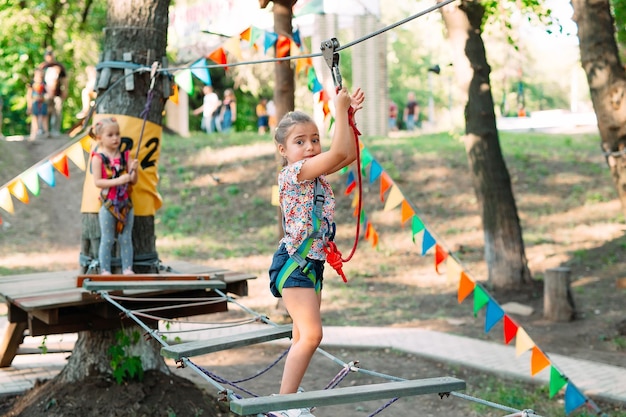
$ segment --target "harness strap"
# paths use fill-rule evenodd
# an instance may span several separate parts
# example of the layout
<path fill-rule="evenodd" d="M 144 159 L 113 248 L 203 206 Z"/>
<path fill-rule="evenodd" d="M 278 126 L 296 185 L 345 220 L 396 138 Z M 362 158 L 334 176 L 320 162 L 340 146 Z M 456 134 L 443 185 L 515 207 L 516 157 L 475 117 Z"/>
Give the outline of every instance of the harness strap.
<path fill-rule="evenodd" d="M 298 266 L 304 274 L 306 274 L 313 283 L 317 293 L 321 292 L 321 281 L 317 279 L 316 274 L 311 262 L 306 258 L 312 246 L 314 239 L 324 237 L 321 228 L 323 214 L 324 194 L 324 190 L 319 180 L 316 177 L 314 191 L 314 207 L 312 211 L 312 219 L 313 231 L 303 241 L 295 252 L 288 259 L 279 272 L 276 285 L 279 293 L 282 294 L 283 287 L 287 279 Z"/>

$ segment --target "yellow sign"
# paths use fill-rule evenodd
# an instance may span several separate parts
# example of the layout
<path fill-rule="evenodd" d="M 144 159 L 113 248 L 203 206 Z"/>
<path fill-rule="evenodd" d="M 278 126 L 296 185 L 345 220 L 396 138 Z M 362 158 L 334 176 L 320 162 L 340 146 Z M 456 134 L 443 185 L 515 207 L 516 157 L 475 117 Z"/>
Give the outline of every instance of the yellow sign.
<path fill-rule="evenodd" d="M 162 127 L 154 123 L 147 121 L 144 130 L 138 156 L 137 147 L 140 141 L 143 119 L 123 115 L 99 114 L 94 116 L 94 123 L 101 119 L 109 117 L 115 117 L 119 123 L 122 140 L 121 151 L 131 150 L 130 157 L 139 159 L 138 182 L 133 186 L 131 196 L 135 216 L 154 216 L 156 212 L 162 205 L 162 199 L 157 190 L 158 179 L 158 162 L 161 149 Z M 91 167 L 91 156 L 90 156 L 83 187 L 83 195 L 81 207 L 81 213 L 96 213 L 100 210 L 101 202 L 99 198 L 100 190 L 94 184 Z M 91 150 L 97 152 L 97 142 L 91 139 Z"/>

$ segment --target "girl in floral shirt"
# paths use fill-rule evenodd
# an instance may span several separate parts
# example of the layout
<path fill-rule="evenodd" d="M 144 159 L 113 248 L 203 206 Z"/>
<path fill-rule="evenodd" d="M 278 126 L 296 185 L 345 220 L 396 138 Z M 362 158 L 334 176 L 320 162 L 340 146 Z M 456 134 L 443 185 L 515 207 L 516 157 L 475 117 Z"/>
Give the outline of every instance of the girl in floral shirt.
<path fill-rule="evenodd" d="M 325 257 L 323 236 L 327 236 L 333 220 L 335 205 L 334 195 L 325 175 L 333 173 L 350 164 L 356 159 L 356 138 L 349 124 L 348 110 L 352 105 L 354 112 L 362 108 L 364 94 L 359 88 L 352 96 L 343 88 L 335 98 L 335 121 L 333 139 L 329 150 L 322 153 L 319 131 L 313 119 L 304 113 L 296 111 L 285 115 L 276 128 L 275 139 L 278 151 L 282 155 L 285 165 L 278 176 L 280 205 L 285 221 L 285 235 L 281 240 L 270 268 L 270 289 L 274 296 L 282 297 L 293 322 L 292 343 L 285 365 L 279 394 L 296 393 L 310 361 L 322 339 L 322 327 L 320 311 L 322 279 Z M 310 249 L 305 255 L 308 264 L 304 269 L 297 267 L 287 276 L 281 276 L 282 268 L 314 230 L 312 214 L 314 206 L 316 181 L 323 191 L 324 198 L 320 231 L 321 235 L 313 239 Z M 276 411 L 271 414 L 281 417 L 313 416 L 308 409 Z"/>

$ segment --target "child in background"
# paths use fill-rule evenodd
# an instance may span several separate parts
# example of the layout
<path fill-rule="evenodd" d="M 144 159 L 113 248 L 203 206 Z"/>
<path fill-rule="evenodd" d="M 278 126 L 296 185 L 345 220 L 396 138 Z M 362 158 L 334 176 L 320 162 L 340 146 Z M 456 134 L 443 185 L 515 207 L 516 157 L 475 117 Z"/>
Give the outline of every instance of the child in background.
<path fill-rule="evenodd" d="M 98 142 L 96 148 L 92 153 L 91 166 L 95 186 L 101 189 L 100 198 L 102 202 L 102 206 L 99 212 L 99 221 L 101 232 L 101 239 L 99 249 L 100 270 L 102 275 L 111 274 L 111 254 L 114 242 L 117 234 L 120 248 L 123 274 L 133 274 L 133 255 L 132 232 L 134 220 L 134 213 L 130 196 L 131 186 L 137 183 L 138 175 L 138 159 L 130 159 L 130 151 L 120 152 L 121 141 L 120 128 L 115 118 L 111 117 L 99 121 L 90 129 L 90 135 Z"/>
<path fill-rule="evenodd" d="M 335 99 L 335 124 L 332 142 L 329 151 L 322 152 L 318 127 L 310 116 L 298 111 L 287 113 L 277 126 L 275 134 L 277 149 L 283 158 L 285 164 L 278 177 L 280 206 L 285 220 L 285 235 L 281 240 L 270 267 L 270 290 L 275 297 L 282 297 L 286 308 L 293 321 L 292 344 L 285 363 L 280 390 L 280 394 L 296 393 L 311 359 L 322 339 L 322 324 L 320 310 L 323 273 L 326 256 L 324 251 L 325 239 L 331 232 L 335 207 L 334 195 L 325 175 L 333 173 L 350 164 L 356 159 L 356 137 L 349 124 L 348 112 L 351 104 L 355 112 L 363 107 L 364 94 L 359 88 L 351 97 L 345 89 L 341 89 Z M 308 264 L 304 269 L 297 267 L 290 273 L 284 267 L 314 229 L 312 215 L 316 191 L 320 187 L 324 191 L 320 235 L 315 235 L 309 251 L 304 255 Z M 308 408 L 272 412 L 268 415 L 282 417 L 313 416 Z"/>
<path fill-rule="evenodd" d="M 30 139 L 33 140 L 39 135 L 44 135 L 48 136 L 48 112 L 46 98 L 46 85 L 44 79 L 44 71 L 40 69 L 36 69 L 34 72 L 33 81 L 28 85 L 27 96 L 27 114 L 31 114 L 31 124 Z"/>

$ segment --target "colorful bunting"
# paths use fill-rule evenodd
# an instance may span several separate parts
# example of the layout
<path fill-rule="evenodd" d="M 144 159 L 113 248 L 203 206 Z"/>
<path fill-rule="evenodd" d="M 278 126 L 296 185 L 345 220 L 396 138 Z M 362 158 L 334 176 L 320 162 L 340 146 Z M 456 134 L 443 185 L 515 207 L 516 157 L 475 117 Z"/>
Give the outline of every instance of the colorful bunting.
<path fill-rule="evenodd" d="M 91 138 L 91 136 L 87 134 L 82 138 L 78 141 L 81 145 L 81 146 L 85 152 L 90 153 L 91 151 L 92 146 L 92 142 L 94 142 L 93 138 Z"/>
<path fill-rule="evenodd" d="M 212 81 L 210 75 L 209 69 L 207 67 L 207 61 L 204 57 L 194 62 L 190 66 L 190 72 L 206 85 L 212 85 Z"/>
<path fill-rule="evenodd" d="M 292 35 L 293 35 L 293 40 L 295 44 L 299 47 L 302 45 L 301 37 L 300 36 L 300 32 L 299 28 L 295 30 Z"/>
<path fill-rule="evenodd" d="M 283 35 L 279 35 L 276 42 L 276 56 L 277 58 L 281 58 L 289 56 L 291 51 L 291 40 L 287 37 Z"/>
<path fill-rule="evenodd" d="M 251 37 L 251 34 L 252 28 L 250 27 L 241 32 L 240 35 L 240 39 L 250 41 Z"/>
<path fill-rule="evenodd" d="M 24 184 L 19 178 L 18 178 L 11 182 L 8 186 L 9 191 L 14 197 L 20 201 L 25 204 L 29 204 L 29 198 L 28 193 Z"/>
<path fill-rule="evenodd" d="M 393 185 L 389 194 L 383 210 L 385 211 L 389 211 L 400 205 L 404 198 L 404 197 L 398 186 Z"/>
<path fill-rule="evenodd" d="M 207 58 L 218 64 L 222 65 L 227 63 L 227 60 L 226 55 L 224 49 L 220 47 L 207 56 Z"/>
<path fill-rule="evenodd" d="M 38 196 L 40 191 L 39 177 L 35 169 L 31 168 L 23 173 L 20 177 L 29 191 L 35 196 Z"/>
<path fill-rule="evenodd" d="M 193 92 L 193 84 L 192 73 L 190 69 L 185 69 L 175 74 L 174 79 L 175 83 L 181 88 L 190 96 Z"/>
<path fill-rule="evenodd" d="M 383 172 L 380 178 L 381 178 L 380 185 L 380 201 L 383 202 L 385 201 L 384 196 L 385 192 L 390 188 L 393 183 L 393 182 L 388 174 L 384 171 Z"/>
<path fill-rule="evenodd" d="M 265 32 L 264 45 L 264 53 L 266 54 L 269 49 L 275 45 L 278 39 L 278 35 L 273 32 L 267 31 Z"/>
<path fill-rule="evenodd" d="M 54 167 L 50 161 L 46 161 L 37 167 L 37 172 L 42 180 L 51 187 L 55 187 L 56 184 L 54 172 Z"/>
<path fill-rule="evenodd" d="M 531 360 L 531 376 L 534 376 L 550 365 L 550 361 L 546 355 L 536 346 L 532 347 Z"/>
<path fill-rule="evenodd" d="M 505 315 L 504 320 L 504 328 L 503 330 L 504 334 L 504 338 L 505 344 L 509 344 L 514 337 L 516 336 L 518 329 L 519 326 L 507 315 Z"/>
<path fill-rule="evenodd" d="M 421 255 L 424 256 L 436 243 L 435 239 L 427 229 L 424 229 L 424 232 L 422 244 L 422 248 Z"/>
<path fill-rule="evenodd" d="M 566 414 L 569 414 L 576 409 L 585 404 L 586 400 L 585 396 L 570 382 L 567 386 L 565 394 L 565 410 Z"/>
<path fill-rule="evenodd" d="M 85 171 L 86 168 L 84 151 L 82 146 L 78 141 L 68 148 L 66 152 L 65 152 L 67 156 L 81 171 Z"/>
<path fill-rule="evenodd" d="M 535 343 L 530 338 L 524 329 L 518 326 L 518 330 L 516 336 L 516 356 L 518 357 L 535 346 Z"/>
<path fill-rule="evenodd" d="M 169 97 L 169 99 L 172 103 L 177 104 L 179 104 L 179 89 L 177 84 L 175 82 L 172 86 L 172 93 Z"/>
<path fill-rule="evenodd" d="M 487 305 L 485 321 L 485 333 L 488 333 L 493 327 L 496 324 L 503 318 L 504 314 L 503 310 L 493 299 L 489 299 L 489 301 Z"/>
<path fill-rule="evenodd" d="M 490 300 L 488 295 L 481 286 L 476 286 L 474 290 L 474 302 L 473 313 L 476 318 L 478 311 L 480 311 L 483 307 L 487 305 Z"/>
<path fill-rule="evenodd" d="M 415 242 L 415 235 L 416 235 L 420 232 L 425 229 L 424 225 L 420 218 L 416 216 L 414 216 L 412 220 L 412 226 L 411 224 L 412 232 L 412 238 L 414 244 Z"/>
<path fill-rule="evenodd" d="M 382 166 L 375 160 L 373 160 L 371 165 L 370 172 L 369 180 L 370 184 L 371 184 L 379 178 L 383 172 Z"/>
<path fill-rule="evenodd" d="M 401 210 L 401 224 L 403 227 L 405 223 L 415 215 L 415 213 L 413 209 L 406 199 L 402 201 Z"/>
<path fill-rule="evenodd" d="M 5 187 L 0 189 L 0 208 L 1 208 L 8 212 L 12 214 L 14 214 L 14 207 L 11 195 L 8 188 Z"/>
<path fill-rule="evenodd" d="M 319 92 L 323 90 L 323 86 L 321 84 L 318 80 L 314 69 L 313 67 L 310 67 L 308 71 L 307 78 L 307 83 L 308 89 L 314 93 L 315 93 Z"/>
<path fill-rule="evenodd" d="M 66 154 L 62 153 L 61 153 L 52 158 L 50 161 L 54 167 L 55 168 L 66 177 L 70 176 L 68 163 Z"/>
<path fill-rule="evenodd" d="M 447 278 L 449 282 L 453 282 L 454 280 L 458 280 L 463 270 L 460 264 L 457 262 L 453 256 L 448 256 L 446 266 Z"/>
<path fill-rule="evenodd" d="M 244 59 L 241 49 L 241 43 L 239 38 L 237 37 L 231 37 L 224 43 L 224 47 L 226 50 L 228 52 L 240 61 L 243 61 Z"/>
<path fill-rule="evenodd" d="M 441 263 L 448 257 L 448 253 L 443 247 L 436 243 L 435 248 L 435 272 L 440 273 L 438 268 Z"/>
<path fill-rule="evenodd" d="M 549 397 L 552 398 L 563 388 L 567 382 L 567 378 L 566 378 L 553 366 L 551 366 L 550 375 L 550 385 L 549 383 L 550 392 Z"/>
<path fill-rule="evenodd" d="M 457 294 L 458 304 L 462 303 L 466 297 L 473 292 L 475 287 L 475 282 L 469 278 L 465 272 L 461 272 L 461 276 L 459 282 L 459 286 Z"/>

